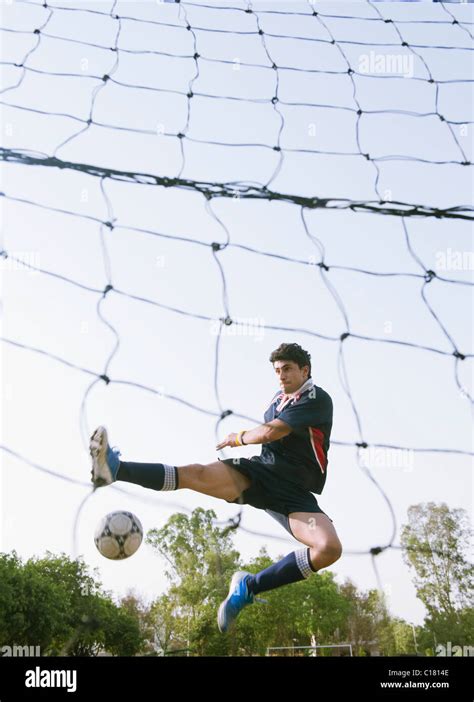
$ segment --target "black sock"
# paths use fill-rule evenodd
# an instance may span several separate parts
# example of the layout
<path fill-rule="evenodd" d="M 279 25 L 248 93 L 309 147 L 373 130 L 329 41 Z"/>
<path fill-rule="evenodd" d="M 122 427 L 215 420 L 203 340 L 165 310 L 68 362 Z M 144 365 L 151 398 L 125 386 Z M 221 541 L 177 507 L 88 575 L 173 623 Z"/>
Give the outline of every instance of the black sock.
<path fill-rule="evenodd" d="M 290 553 L 281 560 L 249 578 L 248 589 L 255 594 L 266 591 L 307 578 L 316 571 L 310 561 L 310 549 L 308 547 Z"/>
<path fill-rule="evenodd" d="M 141 463 L 120 461 L 120 463 L 117 475 L 117 480 L 124 481 L 140 485 L 147 488 L 162 491 L 178 490 L 178 471 L 177 467 L 159 463 Z"/>

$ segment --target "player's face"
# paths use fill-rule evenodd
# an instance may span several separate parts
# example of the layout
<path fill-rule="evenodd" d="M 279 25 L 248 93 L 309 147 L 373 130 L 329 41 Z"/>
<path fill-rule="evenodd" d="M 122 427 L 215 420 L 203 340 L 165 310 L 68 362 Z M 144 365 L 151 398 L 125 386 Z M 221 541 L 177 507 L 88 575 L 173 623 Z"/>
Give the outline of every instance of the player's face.
<path fill-rule="evenodd" d="M 295 392 L 305 381 L 308 377 L 309 366 L 303 366 L 301 369 L 294 361 L 275 361 L 273 364 L 275 371 L 279 379 L 280 386 L 283 392 L 287 394 Z"/>

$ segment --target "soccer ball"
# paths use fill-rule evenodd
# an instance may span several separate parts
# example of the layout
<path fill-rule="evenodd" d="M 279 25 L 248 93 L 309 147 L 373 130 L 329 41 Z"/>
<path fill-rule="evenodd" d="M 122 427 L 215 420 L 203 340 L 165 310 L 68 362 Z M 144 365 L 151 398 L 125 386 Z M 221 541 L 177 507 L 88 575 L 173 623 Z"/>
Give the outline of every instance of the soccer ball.
<path fill-rule="evenodd" d="M 121 560 L 130 557 L 138 550 L 143 538 L 143 529 L 140 521 L 133 513 L 122 511 L 117 511 L 108 514 L 101 520 L 96 529 L 94 539 L 97 548 L 102 555 L 107 558 L 113 560 Z"/>

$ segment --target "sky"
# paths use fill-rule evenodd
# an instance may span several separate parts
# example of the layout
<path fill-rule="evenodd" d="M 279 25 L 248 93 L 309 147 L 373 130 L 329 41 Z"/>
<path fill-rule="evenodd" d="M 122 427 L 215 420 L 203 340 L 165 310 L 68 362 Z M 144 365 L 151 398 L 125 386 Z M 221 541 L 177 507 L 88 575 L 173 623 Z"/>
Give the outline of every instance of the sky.
<path fill-rule="evenodd" d="M 26 558 L 51 552 L 82 556 L 116 598 L 132 589 L 149 601 L 167 589 L 166 562 L 144 544 L 128 561 L 110 562 L 99 555 L 92 539 L 102 515 L 121 508 L 136 513 L 146 530 L 163 526 L 174 512 L 213 508 L 219 525 L 238 514 L 237 506 L 187 490 L 163 494 L 123 483 L 91 493 L 89 457 L 85 438 L 101 423 L 124 459 L 183 465 L 258 454 L 259 446 L 215 452 L 216 438 L 258 424 L 278 385 L 268 356 L 281 342 L 297 342 L 312 354 L 313 380 L 333 397 L 334 416 L 327 482 L 318 504 L 333 519 L 345 552 L 330 569 L 340 583 L 350 577 L 361 590 L 381 586 L 392 614 L 419 625 L 425 614 L 399 549 L 387 549 L 376 558 L 377 574 L 367 551 L 390 542 L 393 523 L 382 489 L 395 512 L 397 545 L 410 505 L 431 501 L 466 510 L 472 520 L 472 357 L 458 362 L 456 383 L 453 350 L 472 355 L 472 226 L 468 219 L 395 216 L 395 202 L 442 209 L 472 204 L 472 170 L 459 162 L 472 160 L 472 10 L 469 4 L 335 2 L 310 4 L 274 2 L 254 3 L 250 14 L 241 3 L 76 2 L 53 4 L 6 2 L 1 7 L 2 147 L 38 160 L 2 163 L 1 214 L 2 275 L 0 549 Z M 257 556 L 263 545 L 275 560 L 300 546 L 265 512 L 246 505 L 233 542 L 244 560 Z M 205 198 L 201 184 L 224 184 L 241 196 Z M 384 199 L 388 213 L 340 207 L 346 201 L 366 203 Z M 301 209 L 297 198 L 329 198 L 329 207 Z M 246 185 L 261 195 L 263 185 L 285 198 L 245 197 Z M 166 188 L 134 173 L 182 180 Z M 350 330 L 342 346 L 346 377 L 341 378 L 339 337 Z M 426 269 L 455 283 L 434 279 L 423 287 Z M 49 166 L 45 159 L 52 157 L 81 168 Z M 372 446 L 360 457 L 354 444 L 362 440 Z M 101 179 L 105 168 L 128 176 Z M 405 450 L 374 448 L 374 444 L 398 446 Z M 235 323 L 224 327 L 218 320 L 230 316 Z M 215 428 L 220 411 L 231 413 Z M 211 243 L 229 244 L 213 253 Z M 323 249 L 327 272 L 319 266 Z M 112 382 L 95 381 L 104 373 Z"/>

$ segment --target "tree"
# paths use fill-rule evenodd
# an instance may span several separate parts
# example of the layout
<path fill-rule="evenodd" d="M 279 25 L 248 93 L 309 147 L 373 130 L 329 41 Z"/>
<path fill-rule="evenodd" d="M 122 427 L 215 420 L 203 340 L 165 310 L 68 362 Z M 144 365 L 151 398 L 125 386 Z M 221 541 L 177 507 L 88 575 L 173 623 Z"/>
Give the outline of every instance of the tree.
<path fill-rule="evenodd" d="M 230 579 L 235 570 L 240 569 L 256 573 L 273 563 L 264 547 L 256 558 L 243 564 L 232 543 L 232 531 L 214 526 L 215 512 L 197 507 L 190 517 L 183 514 L 174 514 L 163 528 L 148 533 L 146 541 L 159 551 L 170 566 L 166 572 L 172 584 L 166 596 L 162 596 L 152 607 L 155 617 L 155 635 L 161 649 L 168 654 L 175 650 L 190 649 L 191 655 L 265 655 L 268 646 L 291 646 L 295 643 L 308 646 L 314 633 L 323 639 L 334 638 L 337 628 L 343 625 L 347 615 L 348 607 L 331 574 L 327 571 L 313 578 L 261 594 L 269 605 L 257 603 L 244 609 L 239 616 L 238 626 L 227 634 L 221 634 L 217 629 L 216 616 L 220 602 L 227 596 Z"/>
<path fill-rule="evenodd" d="M 389 618 L 380 626 L 378 634 L 381 654 L 386 656 L 405 655 L 416 655 L 420 650 L 419 638 L 420 634 L 420 628 L 414 626 L 399 618 Z"/>
<path fill-rule="evenodd" d="M 472 607 L 474 588 L 474 568 L 467 558 L 468 547 L 471 535 L 471 531 L 465 510 L 459 509 L 451 509 L 444 503 L 438 505 L 431 502 L 411 506 L 408 511 L 408 523 L 402 527 L 401 540 L 405 562 L 415 571 L 414 583 L 417 591 L 417 595 L 426 607 L 430 617 L 442 616 L 455 619 L 458 611 L 466 607 Z"/>
<path fill-rule="evenodd" d="M 331 574 L 327 571 L 313 578 L 264 593 L 262 597 L 267 600 L 268 605 L 257 603 L 245 609 L 239 617 L 238 627 L 224 636 L 217 630 L 216 617 L 218 606 L 227 595 L 232 574 L 238 569 L 257 573 L 273 563 L 264 547 L 257 557 L 248 563 L 242 563 L 232 543 L 232 531 L 214 526 L 215 512 L 197 507 L 190 517 L 183 514 L 174 514 L 163 528 L 148 533 L 147 541 L 164 556 L 170 567 L 166 572 L 172 584 L 166 596 L 159 599 L 152 608 L 156 618 L 156 635 L 164 652 L 189 648 L 193 655 L 265 655 L 268 646 L 292 646 L 295 639 L 302 645 L 310 646 L 312 633 L 324 638 L 334 638 L 337 627 L 343 625 L 348 609 L 347 604 Z"/>
<path fill-rule="evenodd" d="M 131 615 L 132 619 L 138 622 L 141 637 L 143 641 L 142 652 L 146 654 L 153 654 L 156 650 L 154 635 L 154 626 L 152 610 L 146 603 L 143 598 L 131 589 L 120 601 L 119 605 L 121 609 L 127 612 Z"/>
<path fill-rule="evenodd" d="M 178 650 L 182 651 L 187 648 L 187 638 L 182 640 L 182 627 L 179 619 L 176 615 L 179 608 L 176 597 L 167 594 L 163 594 L 152 603 L 150 610 L 150 622 L 153 634 L 152 639 L 155 651 L 162 655 L 166 655 L 174 650 Z"/>
<path fill-rule="evenodd" d="M 348 579 L 341 587 L 341 592 L 349 603 L 349 613 L 347 623 L 347 638 L 355 646 L 355 655 L 370 655 L 374 649 L 381 650 L 381 633 L 388 626 L 389 618 L 383 597 L 377 590 L 370 590 L 366 592 L 360 592 L 352 581 Z"/>
<path fill-rule="evenodd" d="M 472 646 L 474 626 L 474 607 L 465 607 L 456 611 L 455 615 L 446 615 L 438 613 L 433 614 L 426 617 L 423 628 L 418 636 L 420 649 L 427 655 L 437 655 L 437 645 L 441 644 L 445 645 L 450 641 L 452 646 Z"/>
<path fill-rule="evenodd" d="M 466 512 L 461 509 L 449 509 L 446 504 L 427 503 L 411 506 L 408 511 L 409 523 L 403 526 L 401 538 L 405 561 L 416 572 L 414 581 L 418 596 L 428 610 L 424 625 L 418 636 L 420 650 L 429 655 L 435 655 L 437 645 L 449 642 L 459 646 L 471 645 L 474 620 L 473 593 L 474 568 L 468 560 L 468 554 L 471 531 Z"/>
<path fill-rule="evenodd" d="M 231 640 L 221 635 L 216 626 L 216 613 L 220 601 L 226 597 L 231 576 L 239 566 L 239 553 L 232 548 L 232 540 L 228 528 L 222 529 L 214 526 L 213 522 L 216 518 L 215 511 L 196 508 L 190 516 L 180 513 L 173 514 L 163 528 L 150 530 L 145 541 L 158 551 L 166 560 L 169 566 L 165 573 L 171 583 L 169 595 L 173 604 L 172 614 L 176 620 L 173 635 L 177 643 L 172 648 L 190 648 L 194 655 L 225 655 L 232 651 L 233 645 Z M 166 616 L 169 625 L 169 611 Z"/>
<path fill-rule="evenodd" d="M 64 620 L 66 606 L 58 584 L 47 580 L 33 567 L 25 568 L 15 552 L 12 554 L 0 554 L 0 644 L 5 645 L 40 646 L 40 651 L 45 652 L 55 638 L 65 638 L 68 633 L 68 627 Z"/>
<path fill-rule="evenodd" d="M 5 645 L 29 645 L 40 646 L 41 655 L 94 655 L 105 649 L 116 655 L 133 655 L 141 650 L 143 643 L 139 623 L 134 615 L 124 607 L 117 606 L 108 594 L 103 592 L 100 584 L 89 573 L 87 567 L 82 560 L 72 560 L 63 554 L 58 556 L 48 553 L 45 558 L 30 558 L 24 565 L 15 552 L 14 554 L 0 554 L 0 644 Z"/>
<path fill-rule="evenodd" d="M 245 608 L 239 616 L 237 625 L 226 635 L 218 631 L 216 617 L 219 604 L 227 595 L 231 575 L 238 569 L 257 573 L 281 558 L 282 554 L 272 560 L 264 546 L 256 557 L 247 562 L 242 561 L 232 542 L 233 529 L 215 527 L 215 511 L 196 508 L 191 515 L 174 514 L 162 528 L 149 531 L 147 540 L 162 556 L 167 564 L 166 574 L 170 581 L 170 589 L 152 604 L 149 614 L 153 634 L 149 639 L 154 641 L 155 650 L 165 655 L 265 655 L 268 647 L 310 646 L 315 639 L 318 644 L 355 643 L 355 655 L 369 655 L 377 651 L 383 655 L 414 653 L 413 627 L 402 620 L 390 618 L 383 596 L 376 590 L 361 593 L 350 580 L 340 586 L 328 569 L 306 579 L 259 595 L 267 604 L 257 603 Z M 333 651 L 318 650 L 318 655 L 334 655 Z"/>

